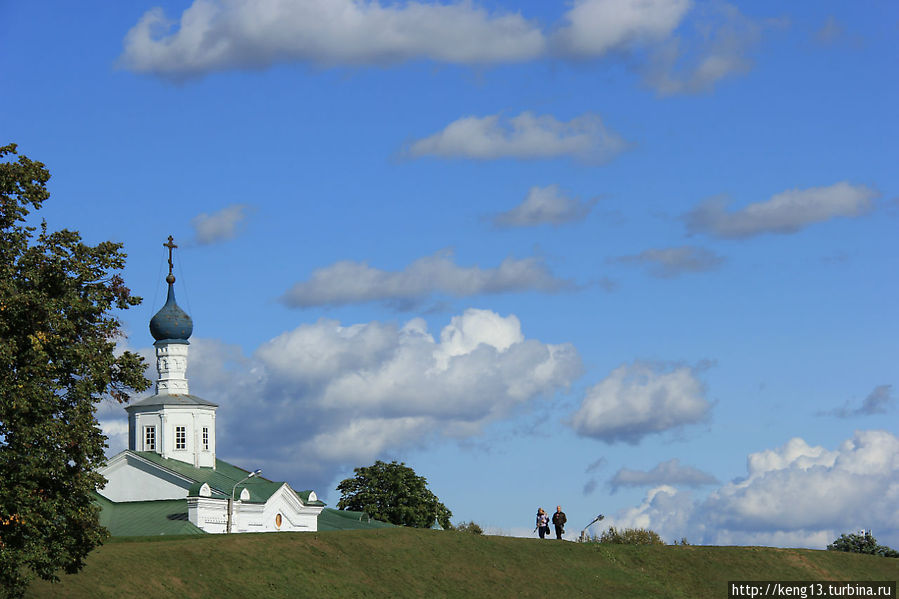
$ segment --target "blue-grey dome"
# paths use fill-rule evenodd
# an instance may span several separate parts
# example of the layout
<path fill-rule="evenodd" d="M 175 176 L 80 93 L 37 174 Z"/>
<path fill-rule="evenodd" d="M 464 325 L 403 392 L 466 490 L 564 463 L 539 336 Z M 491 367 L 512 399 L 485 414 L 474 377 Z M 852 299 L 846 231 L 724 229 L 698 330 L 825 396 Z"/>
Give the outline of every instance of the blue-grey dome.
<path fill-rule="evenodd" d="M 193 326 L 192 319 L 176 304 L 173 286 L 174 277 L 171 277 L 172 281 L 168 281 L 168 292 L 166 304 L 152 317 L 149 325 L 151 334 L 156 341 L 170 340 L 175 341 L 186 341 L 192 333 Z"/>

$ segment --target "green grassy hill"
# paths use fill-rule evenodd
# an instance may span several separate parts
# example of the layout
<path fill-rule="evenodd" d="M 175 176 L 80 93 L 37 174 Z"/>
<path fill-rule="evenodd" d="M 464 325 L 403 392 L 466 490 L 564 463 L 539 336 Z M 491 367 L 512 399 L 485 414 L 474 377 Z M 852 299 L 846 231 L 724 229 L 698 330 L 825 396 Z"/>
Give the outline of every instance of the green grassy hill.
<path fill-rule="evenodd" d="M 301 597 L 537 597 L 727 597 L 727 580 L 896 580 L 899 576 L 899 559 L 823 551 L 745 547 L 591 545 L 547 540 L 480 536 L 451 532 L 396 528 L 379 530 L 265 534 L 114 540 L 92 553 L 83 572 L 55 584 L 34 582 L 28 597 L 114 598 Z"/>

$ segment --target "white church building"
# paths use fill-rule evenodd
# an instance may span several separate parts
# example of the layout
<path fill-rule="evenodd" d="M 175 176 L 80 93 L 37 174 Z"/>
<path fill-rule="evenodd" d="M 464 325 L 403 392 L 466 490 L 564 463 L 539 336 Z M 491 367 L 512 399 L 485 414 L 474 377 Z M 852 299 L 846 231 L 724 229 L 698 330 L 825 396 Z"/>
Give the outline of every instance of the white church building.
<path fill-rule="evenodd" d="M 154 395 L 127 405 L 129 432 L 128 449 L 111 458 L 100 472 L 108 481 L 97 497 L 101 510 L 101 523 L 115 534 L 134 535 L 301 531 L 319 531 L 319 517 L 325 506 L 312 490 L 296 491 L 287 483 L 268 480 L 258 471 L 250 472 L 218 459 L 216 453 L 216 404 L 190 394 L 187 376 L 189 338 L 193 330 L 192 320 L 175 302 L 171 252 L 175 246 L 169 236 L 169 256 L 168 293 L 166 303 L 150 321 L 150 331 L 154 339 L 158 376 Z"/>

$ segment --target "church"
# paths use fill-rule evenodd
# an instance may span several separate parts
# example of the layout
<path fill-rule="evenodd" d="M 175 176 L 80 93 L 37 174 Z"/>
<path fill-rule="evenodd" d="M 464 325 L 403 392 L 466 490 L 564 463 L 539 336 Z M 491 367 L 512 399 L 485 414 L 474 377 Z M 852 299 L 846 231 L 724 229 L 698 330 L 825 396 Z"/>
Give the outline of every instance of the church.
<path fill-rule="evenodd" d="M 276 482 L 262 476 L 261 470 L 248 471 L 219 459 L 216 454 L 216 403 L 190 394 L 187 374 L 189 339 L 193 330 L 193 321 L 175 302 L 172 249 L 176 247 L 171 236 L 165 245 L 169 250 L 166 303 L 150 321 L 150 330 L 154 343 L 158 376 L 154 395 L 128 405 L 128 449 L 111 458 L 99 472 L 109 481 L 94 499 L 101 508 L 101 522 L 114 536 L 295 531 L 309 531 L 390 526 L 384 523 L 367 520 L 363 514 L 327 509 L 312 490 L 296 491 L 287 482 Z"/>

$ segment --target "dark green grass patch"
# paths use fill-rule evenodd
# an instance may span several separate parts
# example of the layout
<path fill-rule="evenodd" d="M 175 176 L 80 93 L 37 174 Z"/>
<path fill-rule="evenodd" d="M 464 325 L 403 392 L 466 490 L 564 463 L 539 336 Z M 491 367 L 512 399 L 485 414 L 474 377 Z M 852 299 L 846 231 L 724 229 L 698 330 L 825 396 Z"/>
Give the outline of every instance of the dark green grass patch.
<path fill-rule="evenodd" d="M 282 598 L 302 596 L 321 598 L 370 597 L 671 597 L 727 597 L 727 580 L 896 580 L 899 576 L 899 560 L 866 555 L 811 550 L 740 547 L 603 545 L 487 536 L 430 530 L 396 528 L 379 530 L 225 535 L 199 537 L 116 539 L 92 553 L 82 574 L 63 577 L 61 584 L 34 583 L 29 597 L 116 598 L 196 598 L 216 596 Z"/>

